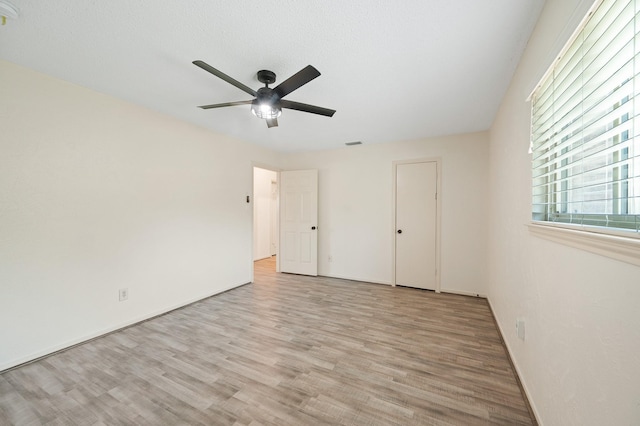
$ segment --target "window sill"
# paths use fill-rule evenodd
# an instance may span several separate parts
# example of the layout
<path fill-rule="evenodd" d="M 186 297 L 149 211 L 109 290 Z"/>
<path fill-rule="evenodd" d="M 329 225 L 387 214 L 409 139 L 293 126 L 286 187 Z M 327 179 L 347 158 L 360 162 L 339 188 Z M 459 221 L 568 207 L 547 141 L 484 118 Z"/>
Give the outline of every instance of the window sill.
<path fill-rule="evenodd" d="M 535 236 L 611 258 L 638 266 L 640 266 L 640 239 L 632 237 L 605 234 L 587 231 L 582 229 L 572 229 L 568 227 L 538 222 L 531 222 L 528 226 L 531 233 Z"/>

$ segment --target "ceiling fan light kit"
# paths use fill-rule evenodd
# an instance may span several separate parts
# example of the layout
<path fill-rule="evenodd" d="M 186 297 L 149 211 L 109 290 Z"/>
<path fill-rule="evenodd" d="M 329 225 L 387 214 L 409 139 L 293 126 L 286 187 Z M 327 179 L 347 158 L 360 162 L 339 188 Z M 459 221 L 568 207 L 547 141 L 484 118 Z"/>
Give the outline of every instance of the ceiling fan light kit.
<path fill-rule="evenodd" d="M 253 114 L 259 118 L 264 119 L 273 119 L 277 118 L 281 115 L 282 109 L 277 105 L 272 105 L 269 103 L 261 103 L 256 98 L 252 103 L 251 109 Z"/>
<path fill-rule="evenodd" d="M 253 99 L 251 109 L 253 114 L 259 118 L 263 119 L 272 120 L 278 118 L 281 114 L 282 110 L 279 104 L 279 100 L 272 90 L 268 86 L 276 81 L 276 75 L 272 71 L 266 70 L 260 70 L 257 74 L 258 80 L 265 85 L 265 87 L 258 89 L 256 99 Z"/>
<path fill-rule="evenodd" d="M 269 128 L 278 126 L 277 118 L 282 114 L 282 108 L 284 108 L 331 117 L 336 111 L 316 106 L 282 99 L 283 97 L 319 76 L 321 72 L 309 65 L 274 88 L 270 88 L 268 84 L 273 84 L 276 80 L 276 75 L 270 70 L 260 70 L 257 74 L 258 81 L 266 85 L 256 91 L 200 60 L 195 60 L 193 64 L 231 84 L 254 97 L 252 100 L 198 106 L 202 109 L 208 109 L 238 105 L 251 104 L 251 111 L 257 117 L 265 120 Z"/>

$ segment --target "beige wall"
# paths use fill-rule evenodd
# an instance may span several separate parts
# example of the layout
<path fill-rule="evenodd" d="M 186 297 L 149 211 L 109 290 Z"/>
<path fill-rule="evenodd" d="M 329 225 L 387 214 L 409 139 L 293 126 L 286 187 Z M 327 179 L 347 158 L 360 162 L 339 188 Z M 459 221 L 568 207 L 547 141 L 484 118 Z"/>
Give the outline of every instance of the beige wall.
<path fill-rule="evenodd" d="M 0 66 L 0 370 L 130 323 L 252 280 L 252 207 L 244 198 L 252 192 L 252 163 L 276 164 L 276 153 L 239 141 L 230 139 L 119 100 L 4 62 Z M 129 300 L 118 302 L 118 289 L 129 288 Z"/>
<path fill-rule="evenodd" d="M 473 294 L 486 294 L 486 246 L 488 215 L 488 133 L 475 133 L 414 141 L 346 147 L 342 149 L 284 155 L 283 160 L 287 169 L 319 168 L 318 272 L 322 275 L 388 284 L 392 282 L 393 215 L 392 183 L 392 162 L 398 160 L 440 158 L 442 163 L 442 192 L 439 197 L 442 204 L 441 233 L 441 290 Z"/>
<path fill-rule="evenodd" d="M 291 169 L 320 168 L 319 272 L 324 275 L 387 283 L 391 282 L 392 216 L 392 161 L 439 156 L 442 161 L 442 290 L 486 294 L 485 245 L 487 212 L 487 133 L 360 147 L 305 154 L 278 154 L 249 144 L 227 138 L 128 103 L 4 62 L 0 62 L 1 123 L 3 136 L 0 140 L 0 280 L 1 284 L 0 323 L 13 325 L 0 328 L 0 370 L 251 280 L 252 268 L 252 207 L 244 198 L 252 193 L 252 165 L 263 164 Z M 118 302 L 118 289 L 129 288 L 129 301 Z"/>
<path fill-rule="evenodd" d="M 535 410 L 543 425 L 623 425 L 640 424 L 640 295 L 640 268 L 624 263 L 538 238 L 530 234 L 527 225 L 531 217 L 531 158 L 527 151 L 529 140 L 530 105 L 525 100 L 537 82 L 577 25 L 592 2 L 575 0 L 548 0 L 491 130 L 490 157 L 491 216 L 490 223 L 489 299 Z M 516 338 L 515 321 L 520 317 L 525 320 L 525 341 Z"/>

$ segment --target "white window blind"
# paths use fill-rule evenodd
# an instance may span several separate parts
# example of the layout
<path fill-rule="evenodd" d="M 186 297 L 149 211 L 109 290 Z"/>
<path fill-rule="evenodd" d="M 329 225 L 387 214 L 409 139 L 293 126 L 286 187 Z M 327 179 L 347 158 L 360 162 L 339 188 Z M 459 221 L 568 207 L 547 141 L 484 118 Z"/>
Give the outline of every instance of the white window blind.
<path fill-rule="evenodd" d="M 611 230 L 633 232 L 636 237 L 640 231 L 640 120 L 640 75 L 640 0 L 604 0 L 593 13 L 533 94 L 532 101 L 532 143 L 533 191 L 532 220 L 571 224 L 603 231 Z"/>

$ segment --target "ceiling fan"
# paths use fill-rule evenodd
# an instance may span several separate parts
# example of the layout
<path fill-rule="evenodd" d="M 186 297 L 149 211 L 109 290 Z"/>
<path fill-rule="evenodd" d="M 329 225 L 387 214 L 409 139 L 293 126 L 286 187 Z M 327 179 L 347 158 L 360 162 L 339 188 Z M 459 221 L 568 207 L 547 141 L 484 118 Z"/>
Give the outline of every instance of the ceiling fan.
<path fill-rule="evenodd" d="M 266 85 L 256 91 L 200 60 L 195 60 L 193 64 L 231 84 L 254 97 L 254 100 L 239 101 L 199 106 L 199 108 L 208 109 L 247 104 L 251 104 L 251 110 L 254 115 L 265 120 L 269 128 L 278 126 L 277 117 L 281 116 L 282 108 L 291 109 L 331 117 L 337 111 L 312 105 L 282 99 L 290 93 L 321 75 L 317 69 L 309 65 L 284 81 L 274 88 L 270 88 L 268 84 L 273 84 L 276 79 L 275 73 L 267 70 L 258 71 L 257 76 L 258 80 Z"/>

